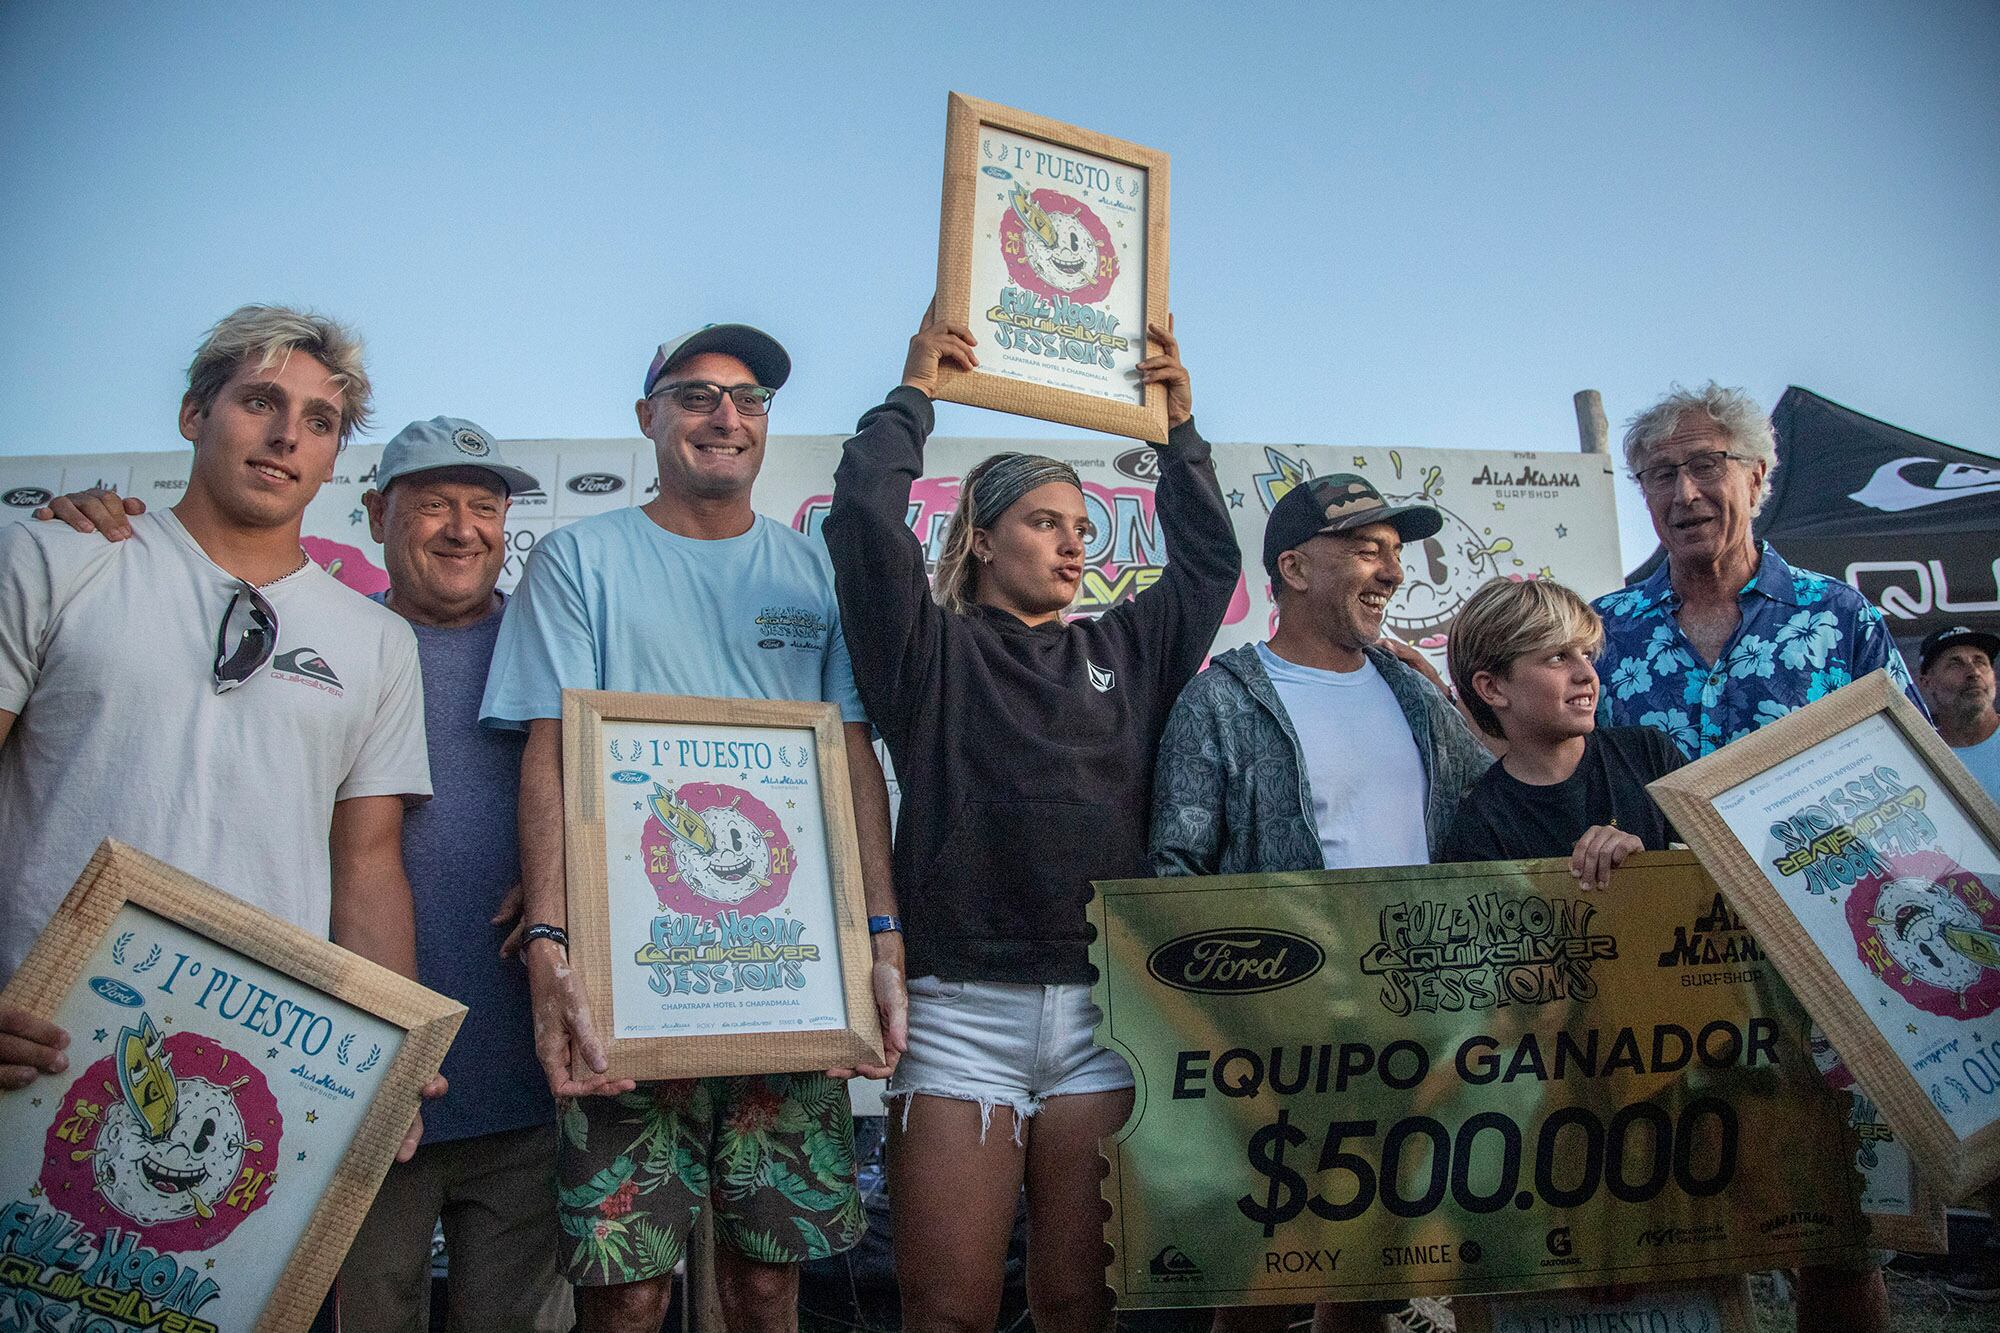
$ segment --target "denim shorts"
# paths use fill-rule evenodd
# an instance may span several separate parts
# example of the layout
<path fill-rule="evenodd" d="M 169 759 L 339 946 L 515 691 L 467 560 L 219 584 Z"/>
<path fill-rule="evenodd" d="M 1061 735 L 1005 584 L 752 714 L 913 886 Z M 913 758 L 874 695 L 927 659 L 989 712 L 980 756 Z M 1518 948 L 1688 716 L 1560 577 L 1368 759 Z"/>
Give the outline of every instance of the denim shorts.
<path fill-rule="evenodd" d="M 909 979 L 909 1043 L 889 1081 L 887 1096 L 906 1098 L 915 1093 L 979 1103 L 982 1110 L 982 1140 L 994 1106 L 1008 1106 L 1015 1114 L 1017 1140 L 1022 1120 L 1035 1114 L 1047 1097 L 1118 1090 L 1133 1087 L 1133 1074 L 1120 1054 L 1094 1044 L 1093 1033 L 1100 1016 L 1088 986 L 946 981 L 927 975 Z"/>

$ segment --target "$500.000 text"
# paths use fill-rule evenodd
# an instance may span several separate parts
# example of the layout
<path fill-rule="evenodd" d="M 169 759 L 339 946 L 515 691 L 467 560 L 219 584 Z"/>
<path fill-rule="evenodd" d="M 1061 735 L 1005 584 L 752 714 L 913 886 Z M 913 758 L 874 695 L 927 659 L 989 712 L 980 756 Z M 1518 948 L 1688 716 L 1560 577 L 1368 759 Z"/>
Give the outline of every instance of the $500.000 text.
<path fill-rule="evenodd" d="M 1735 1176 L 1739 1124 L 1733 1107 L 1718 1098 L 1703 1096 L 1690 1100 L 1677 1118 L 1651 1101 L 1624 1106 L 1606 1123 L 1590 1108 L 1572 1105 L 1555 1110 L 1542 1121 L 1533 1146 L 1533 1192 L 1519 1187 L 1524 1155 L 1524 1131 L 1510 1116 L 1494 1111 L 1475 1113 L 1453 1132 L 1429 1116 L 1411 1116 L 1390 1124 L 1374 1160 L 1343 1145 L 1376 1138 L 1378 1121 L 1333 1121 L 1327 1125 L 1313 1174 L 1352 1181 L 1352 1190 L 1311 1189 L 1301 1170 L 1285 1161 L 1289 1150 L 1306 1147 L 1309 1139 L 1284 1110 L 1250 1137 L 1246 1152 L 1249 1167 L 1268 1181 L 1263 1197 L 1245 1194 L 1236 1206 L 1269 1237 L 1305 1209 L 1330 1222 L 1358 1218 L 1378 1200 L 1387 1212 L 1406 1219 L 1427 1216 L 1449 1196 L 1465 1212 L 1489 1215 L 1510 1204 L 1527 1211 L 1540 1199 L 1561 1208 L 1578 1207 L 1604 1187 L 1624 1203 L 1643 1204 L 1657 1197 L 1670 1181 L 1693 1199 L 1721 1194 Z M 1405 1156 L 1419 1141 L 1429 1143 L 1429 1168 L 1414 1196 L 1403 1194 Z M 1497 1169 L 1473 1161 L 1482 1134 L 1498 1145 Z M 1558 1180 L 1558 1173 L 1575 1173 L 1574 1180 Z"/>

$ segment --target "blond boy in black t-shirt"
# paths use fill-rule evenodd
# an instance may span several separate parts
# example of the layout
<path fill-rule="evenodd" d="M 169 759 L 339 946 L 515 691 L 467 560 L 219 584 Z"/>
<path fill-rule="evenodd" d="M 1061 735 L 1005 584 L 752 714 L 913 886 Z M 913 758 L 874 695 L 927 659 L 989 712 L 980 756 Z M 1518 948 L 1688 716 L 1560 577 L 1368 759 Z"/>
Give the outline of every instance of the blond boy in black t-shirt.
<path fill-rule="evenodd" d="M 1445 838 L 1440 861 L 1485 861 L 1570 856 L 1572 872 L 1583 888 L 1602 888 L 1615 867 L 1636 850 L 1664 850 L 1675 834 L 1645 789 L 1647 783 L 1685 763 L 1681 753 L 1664 734 L 1647 726 L 1596 728 L 1600 683 L 1593 665 L 1603 634 L 1600 618 L 1580 596 L 1552 579 L 1518 582 L 1501 579 L 1486 584 L 1468 601 L 1453 627 L 1447 658 L 1454 686 L 1481 729 L 1507 740 L 1506 753 L 1466 795 Z"/>

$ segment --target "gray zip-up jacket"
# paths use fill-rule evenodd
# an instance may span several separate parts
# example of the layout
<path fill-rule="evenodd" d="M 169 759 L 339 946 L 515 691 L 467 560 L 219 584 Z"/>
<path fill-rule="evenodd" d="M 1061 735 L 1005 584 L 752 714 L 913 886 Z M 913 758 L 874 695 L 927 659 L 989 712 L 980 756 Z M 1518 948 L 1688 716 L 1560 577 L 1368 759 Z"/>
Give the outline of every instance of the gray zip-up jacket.
<path fill-rule="evenodd" d="M 1325 869 L 1304 758 L 1297 733 L 1252 644 L 1219 655 L 1181 694 L 1166 723 L 1156 767 L 1150 857 L 1155 875 L 1207 875 Z M 1410 726 L 1427 781 L 1425 824 L 1428 847 L 1435 858 L 1460 801 L 1493 760 L 1451 704 L 1417 672 L 1384 648 L 1372 646 L 1364 650 L 1386 680 Z"/>

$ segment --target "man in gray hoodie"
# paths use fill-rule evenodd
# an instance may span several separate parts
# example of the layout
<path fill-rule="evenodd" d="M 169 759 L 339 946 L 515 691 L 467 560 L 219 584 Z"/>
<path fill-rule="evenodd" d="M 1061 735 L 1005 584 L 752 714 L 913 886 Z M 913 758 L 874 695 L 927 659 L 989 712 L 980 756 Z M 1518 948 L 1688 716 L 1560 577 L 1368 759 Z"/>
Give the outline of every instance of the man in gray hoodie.
<path fill-rule="evenodd" d="M 1415 667 L 1380 642 L 1384 610 L 1402 581 L 1401 544 L 1435 534 L 1442 517 L 1429 505 L 1390 506 L 1367 480 L 1349 473 L 1305 480 L 1278 500 L 1267 522 L 1263 551 L 1280 617 L 1271 641 L 1222 653 L 1183 692 L 1166 723 L 1156 776 L 1150 859 L 1159 875 L 1200 875 L 1421 864 L 1431 861 L 1459 802 L 1492 759 L 1445 696 Z"/>

